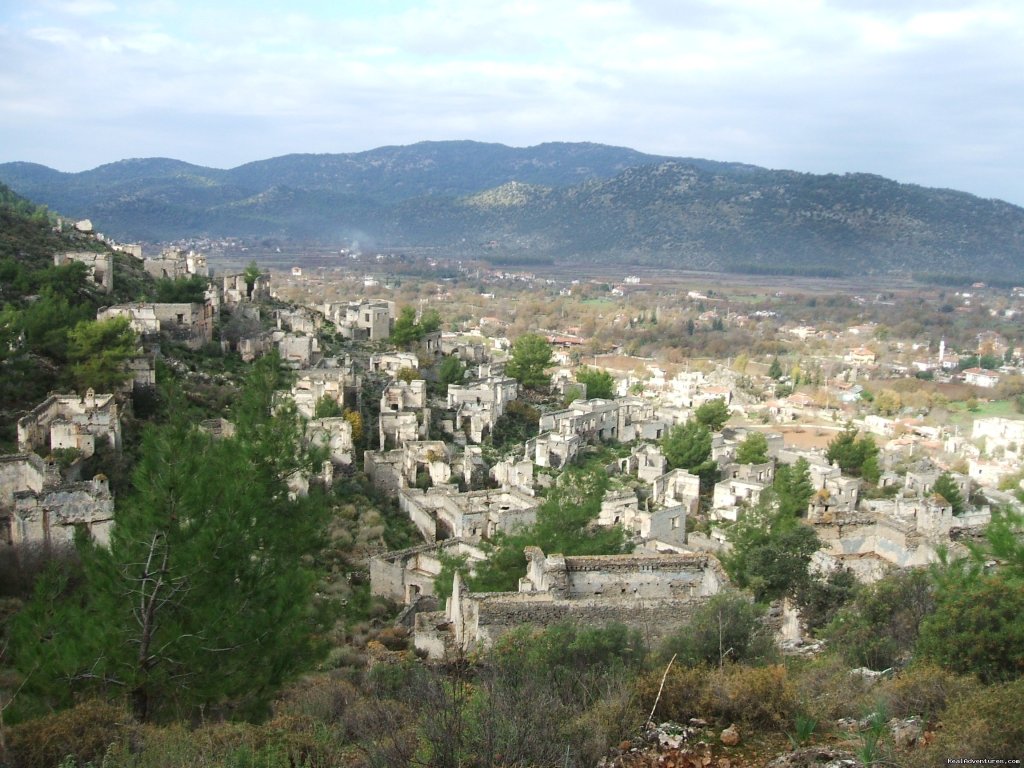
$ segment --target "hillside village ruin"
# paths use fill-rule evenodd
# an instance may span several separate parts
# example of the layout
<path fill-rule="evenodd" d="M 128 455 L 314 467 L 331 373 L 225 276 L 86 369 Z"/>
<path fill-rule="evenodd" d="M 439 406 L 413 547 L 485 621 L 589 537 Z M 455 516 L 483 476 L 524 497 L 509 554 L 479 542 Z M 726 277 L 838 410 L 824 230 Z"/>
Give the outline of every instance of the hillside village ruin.
<path fill-rule="evenodd" d="M 724 528 L 742 517 L 771 485 L 778 465 L 806 461 L 815 491 L 802 522 L 816 530 L 823 544 L 812 564 L 822 574 L 842 567 L 868 583 L 895 569 L 927 566 L 946 548 L 956 553 L 985 527 L 994 506 L 1021 504 L 998 485 L 1021 470 L 1024 421 L 995 417 L 975 418 L 970 434 L 904 417 L 861 413 L 858 392 L 879 365 L 858 328 L 849 329 L 850 348 L 832 363 L 826 403 L 798 392 L 781 397 L 725 364 L 671 373 L 651 359 L 592 359 L 587 367 L 612 373 L 618 390 L 613 398 L 589 398 L 575 382 L 571 335 L 549 334 L 558 351 L 551 387 L 565 396 L 573 386 L 582 397 L 540 414 L 536 434 L 499 457 L 484 448 L 510 406 L 522 396 L 520 385 L 505 372 L 510 340 L 478 330 L 432 333 L 406 351 L 387 345 L 397 316 L 395 302 L 362 296 L 266 309 L 277 292 L 268 274 L 249 282 L 241 272 L 214 279 L 202 303 L 131 303 L 103 308 L 97 318 L 125 317 L 140 343 L 128 389 L 154 385 L 160 344 L 178 343 L 196 351 L 212 343 L 248 362 L 275 349 L 294 373 L 292 386 L 278 397 L 293 401 L 304 420 L 307 443 L 324 449 L 327 459 L 319 475 L 290 480 L 294 494 L 360 467 L 377 491 L 395 500 L 422 536 L 422 545 L 374 556 L 368 566 L 372 593 L 406 606 L 399 619 L 414 630 L 416 647 L 432 657 L 483 647 L 514 626 L 571 618 L 590 623 L 620 621 L 657 640 L 678 627 L 708 598 L 732 587 L 716 556 L 727 545 Z M 104 543 L 114 523 L 114 500 L 103 476 L 81 481 L 76 473 L 84 458 L 121 449 L 121 404 L 126 392 L 55 392 L 18 421 L 18 453 L 0 457 L 0 538 L 7 547 L 67 547 L 81 528 Z M 558 482 L 559 472 L 601 444 L 625 447 L 621 456 L 604 467 L 611 480 L 594 526 L 623 526 L 633 546 L 633 554 L 580 557 L 530 548 L 517 593 L 473 593 L 458 574 L 451 594 L 439 594 L 435 585 L 445 558 L 462 557 L 466 574 L 487 557 L 487 541 L 534 523 L 546 491 Z M 659 443 L 673 427 L 685 423 L 702 404 L 722 399 L 734 422 L 714 434 L 712 452 L 720 476 L 702 510 L 699 476 L 670 467 Z M 821 448 L 798 447 L 789 441 L 796 429 L 834 435 L 847 423 L 877 439 L 884 497 L 863 498 L 861 482 L 829 462 Z M 205 258 L 194 252 L 168 251 L 144 263 L 148 273 L 169 278 L 210 275 Z M 458 357 L 467 367 L 465 380 L 434 392 L 419 369 L 444 356 Z M 92 253 L 64 253 L 55 262 L 83 261 L 95 283 L 110 293 L 115 279 L 112 260 Z M 767 437 L 768 461 L 756 464 L 736 463 L 736 449 L 753 430 Z M 959 516 L 932 488 L 942 472 L 949 472 L 970 506 Z M 374 422 L 361 424 L 374 446 L 358 455 L 349 412 L 374 413 Z M 339 358 L 324 353 L 323 334 L 360 345 Z M 963 378 L 977 387 L 991 387 L 1000 372 L 967 369 Z M 942 349 L 937 357 L 922 360 L 923 370 L 944 371 L 950 358 Z M 231 421 L 218 418 L 202 425 L 214 435 L 230 434 Z M 811 337 L 814 328 L 797 327 L 788 332 Z M 708 524 L 694 529 L 699 514 Z"/>

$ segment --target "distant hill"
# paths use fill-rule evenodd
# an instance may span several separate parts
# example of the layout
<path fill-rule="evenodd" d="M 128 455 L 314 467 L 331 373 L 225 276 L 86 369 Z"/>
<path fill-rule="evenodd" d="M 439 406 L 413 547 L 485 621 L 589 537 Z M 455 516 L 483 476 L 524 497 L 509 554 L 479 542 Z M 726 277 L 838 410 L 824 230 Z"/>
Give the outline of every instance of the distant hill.
<path fill-rule="evenodd" d="M 448 248 L 455 254 L 517 261 L 608 261 L 772 274 L 840 274 L 891 273 L 1024 281 L 1024 209 L 998 201 L 984 200 L 965 193 L 907 185 L 867 174 L 815 175 L 689 158 L 665 158 L 598 144 L 554 143 L 523 149 L 467 141 L 422 143 L 352 154 L 283 156 L 221 171 L 167 159 L 126 160 L 72 175 L 29 163 L 0 164 L 0 179 L 23 195 L 70 215 L 90 218 L 104 232 L 120 239 L 158 241 L 190 236 L 266 236 L 331 243 L 355 237 L 393 247 L 428 245 Z"/>

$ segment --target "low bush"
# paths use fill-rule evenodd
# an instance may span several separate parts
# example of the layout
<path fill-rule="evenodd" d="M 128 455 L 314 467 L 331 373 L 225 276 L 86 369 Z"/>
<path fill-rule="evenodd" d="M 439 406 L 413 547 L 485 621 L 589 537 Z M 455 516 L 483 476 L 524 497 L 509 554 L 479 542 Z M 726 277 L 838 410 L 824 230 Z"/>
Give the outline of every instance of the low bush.
<path fill-rule="evenodd" d="M 749 667 L 738 665 L 709 673 L 706 690 L 706 712 L 724 722 L 738 722 L 753 725 L 780 728 L 792 722 L 798 710 L 798 700 L 795 687 L 789 679 L 786 668 L 780 665 L 761 667 Z"/>
<path fill-rule="evenodd" d="M 977 687 L 977 683 L 973 678 L 957 675 L 932 664 L 916 664 L 880 684 L 878 691 L 879 698 L 886 711 L 896 717 L 920 716 L 928 720 L 941 715 L 951 703 L 973 692 Z"/>
<path fill-rule="evenodd" d="M 906 756 L 906 765 L 910 768 L 921 768 L 948 764 L 948 760 L 962 758 L 984 758 L 988 760 L 1019 760 L 1024 739 L 1024 678 L 1013 682 L 984 687 L 979 686 L 949 705 L 931 742 L 926 748 L 914 750 Z"/>
<path fill-rule="evenodd" d="M 133 725 L 131 718 L 125 709 L 100 700 L 88 700 L 70 709 L 43 716 L 12 727 L 7 732 L 7 744 L 12 764 L 24 768 L 53 768 L 70 757 L 76 766 L 101 760 L 111 745 L 117 743 Z"/>
<path fill-rule="evenodd" d="M 872 684 L 863 677 L 850 674 L 850 668 L 838 654 L 828 653 L 813 659 L 801 660 L 792 664 L 789 671 L 796 695 L 807 715 L 823 722 L 849 717 L 858 717 L 867 705 Z"/>

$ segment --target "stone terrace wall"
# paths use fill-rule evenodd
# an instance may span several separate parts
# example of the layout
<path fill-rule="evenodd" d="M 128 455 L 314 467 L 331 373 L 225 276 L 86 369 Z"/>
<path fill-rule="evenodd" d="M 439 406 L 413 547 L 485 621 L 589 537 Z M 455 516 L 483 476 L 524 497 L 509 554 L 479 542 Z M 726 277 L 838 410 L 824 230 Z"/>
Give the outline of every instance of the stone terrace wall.
<path fill-rule="evenodd" d="M 510 630 L 525 625 L 543 628 L 562 621 L 570 621 L 591 626 L 602 626 L 613 623 L 619 623 L 639 631 L 649 646 L 654 646 L 691 621 L 695 611 L 707 601 L 707 597 L 650 601 L 638 600 L 579 599 L 575 600 L 551 600 L 548 596 L 525 593 L 499 593 L 491 595 L 470 595 L 469 599 L 476 604 L 475 616 L 467 616 L 467 621 L 475 623 L 477 643 L 485 647 Z M 468 632 L 470 639 L 474 633 Z"/>

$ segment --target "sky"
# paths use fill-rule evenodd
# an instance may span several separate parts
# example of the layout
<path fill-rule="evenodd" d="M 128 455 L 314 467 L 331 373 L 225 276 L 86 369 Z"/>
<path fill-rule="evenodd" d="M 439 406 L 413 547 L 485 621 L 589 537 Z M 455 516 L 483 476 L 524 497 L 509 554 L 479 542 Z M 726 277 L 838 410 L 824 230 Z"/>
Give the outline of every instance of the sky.
<path fill-rule="evenodd" d="M 169 157 L 220 169 L 290 153 L 341 153 L 428 140 L 471 139 L 522 147 L 552 141 L 591 141 L 671 156 L 696 157 L 814 173 L 867 172 L 908 183 L 951 188 L 1024 206 L 1024 3 L 1019 0 L 352 0 L 205 0 L 1 0 L 0 16 L 0 161 L 35 161 L 63 171 L 80 171 L 128 157 Z"/>

